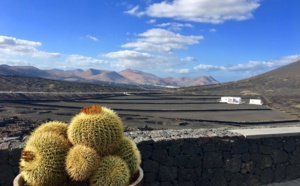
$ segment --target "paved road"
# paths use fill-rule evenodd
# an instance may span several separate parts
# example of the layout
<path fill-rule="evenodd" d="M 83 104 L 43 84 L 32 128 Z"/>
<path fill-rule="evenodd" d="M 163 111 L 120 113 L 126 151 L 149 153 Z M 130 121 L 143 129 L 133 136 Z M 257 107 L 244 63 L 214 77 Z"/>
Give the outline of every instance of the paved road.
<path fill-rule="evenodd" d="M 273 183 L 265 185 L 263 186 L 300 186 L 300 179 L 295 179 L 297 180 L 293 180 L 279 183 Z"/>

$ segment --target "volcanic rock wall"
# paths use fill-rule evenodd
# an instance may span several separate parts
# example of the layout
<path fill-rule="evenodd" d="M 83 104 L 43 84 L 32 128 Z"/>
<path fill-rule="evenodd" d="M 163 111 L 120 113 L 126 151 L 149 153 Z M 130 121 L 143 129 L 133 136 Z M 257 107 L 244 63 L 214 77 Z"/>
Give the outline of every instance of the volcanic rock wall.
<path fill-rule="evenodd" d="M 237 134 L 222 129 L 198 130 L 187 129 L 189 130 L 170 130 L 129 132 L 125 135 L 132 137 L 137 143 L 142 155 L 142 166 L 144 173 L 143 185 L 165 185 L 180 185 L 184 186 L 195 185 L 228 186 L 247 185 L 252 186 L 300 178 L 300 136 L 273 137 L 269 138 L 249 139 Z M 14 177 L 18 172 L 18 164 L 21 150 L 25 143 L 16 138 L 12 139 L 0 140 L 0 186 L 11 185 Z"/>

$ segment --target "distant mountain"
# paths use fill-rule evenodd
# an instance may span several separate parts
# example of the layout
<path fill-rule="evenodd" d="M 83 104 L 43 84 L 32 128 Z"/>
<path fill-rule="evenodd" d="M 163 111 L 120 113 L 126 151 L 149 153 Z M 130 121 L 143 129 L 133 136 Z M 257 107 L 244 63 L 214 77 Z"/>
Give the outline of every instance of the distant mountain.
<path fill-rule="evenodd" d="M 103 70 L 89 69 L 88 70 L 75 74 L 78 76 L 89 80 L 102 81 L 109 82 L 113 82 L 127 84 L 136 84 L 132 81 L 131 81 L 125 77 L 118 73 L 114 71 Z"/>
<path fill-rule="evenodd" d="M 127 69 L 120 72 L 118 73 L 130 80 L 138 84 L 144 84 L 161 85 L 169 85 L 168 83 L 163 80 L 163 79 L 156 76 L 152 74 L 141 71 L 131 69 Z"/>
<path fill-rule="evenodd" d="M 4 65 L 0 65 L 0 74 L 3 75 L 8 75 L 23 76 L 40 77 L 48 77 L 52 75 L 47 72 L 48 71 L 41 70 L 35 67 L 31 66 L 14 66 Z"/>
<path fill-rule="evenodd" d="M 141 71 L 131 69 L 127 69 L 120 72 L 118 73 L 138 84 L 146 84 L 159 85 L 170 86 L 185 87 L 199 85 L 204 85 L 220 83 L 217 81 L 209 76 L 202 76 L 195 78 L 183 77 L 177 78 L 169 77 L 165 78 L 161 78 L 152 74 L 143 72 Z"/>
<path fill-rule="evenodd" d="M 210 76 L 199 76 L 201 77 L 192 78 L 186 77 L 175 78 L 169 77 L 164 79 L 167 81 L 172 82 L 172 84 L 174 84 L 179 87 L 185 87 L 192 86 L 203 85 L 218 84 L 219 82 L 215 80 L 215 79 Z"/>
<path fill-rule="evenodd" d="M 123 84 L 139 85 L 168 86 L 182 87 L 183 86 L 205 85 L 218 83 L 216 80 L 209 76 L 202 76 L 195 78 L 189 78 L 185 77 L 179 78 L 171 78 L 173 77 L 163 78 L 159 77 L 152 74 L 141 71 L 131 69 L 127 69 L 120 72 L 119 73 L 114 71 L 94 69 L 91 68 L 86 70 L 77 69 L 73 70 L 63 70 L 59 69 L 41 70 L 35 67 L 31 66 L 18 66 L 0 65 L 0 75 L 26 76 L 33 77 L 39 77 L 57 80 L 71 81 L 76 82 L 101 83 L 101 82 Z"/>
<path fill-rule="evenodd" d="M 22 75 L 20 74 L 25 75 L 15 70 L 11 67 L 7 65 L 0 65 L 0 75 L 15 75 L 13 76 Z"/>
<path fill-rule="evenodd" d="M 202 87 L 198 86 L 191 87 L 184 89 L 188 91 L 195 90 L 193 91 L 199 90 L 216 91 L 224 94 L 224 92 L 236 92 L 238 93 L 243 91 L 247 91 L 256 92 L 260 94 L 269 95 L 287 95 L 291 94 L 295 95 L 299 95 L 300 89 L 300 60 L 293 63 L 287 65 L 265 73 L 255 76 L 241 80 L 232 82 L 224 83 L 213 85 Z"/>

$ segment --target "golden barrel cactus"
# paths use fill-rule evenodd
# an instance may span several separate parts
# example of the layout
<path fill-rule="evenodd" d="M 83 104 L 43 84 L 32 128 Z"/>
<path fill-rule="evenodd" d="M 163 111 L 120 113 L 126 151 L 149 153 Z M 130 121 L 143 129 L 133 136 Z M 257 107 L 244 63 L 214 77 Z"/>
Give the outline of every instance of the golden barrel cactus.
<path fill-rule="evenodd" d="M 117 156 L 112 156 L 108 155 L 110 156 L 106 156 L 102 159 L 99 167 L 95 173 L 90 179 L 90 186 L 128 186 L 129 184 L 130 176 L 130 172 L 126 163 L 124 160 Z"/>
<path fill-rule="evenodd" d="M 94 105 L 92 106 L 83 108 L 80 113 L 73 117 L 68 128 L 67 132 L 69 141 L 74 145 L 79 144 L 85 145 L 92 148 L 96 149 L 99 154 L 103 156 L 109 154 L 115 153 L 119 146 L 124 135 L 123 133 L 124 129 L 122 121 L 114 111 L 104 107 Z"/>
<path fill-rule="evenodd" d="M 130 171 L 131 175 L 133 175 L 138 172 L 141 162 L 141 156 L 136 144 L 132 139 L 125 137 L 122 141 L 119 149 L 116 155 L 122 158 L 127 164 Z"/>
<path fill-rule="evenodd" d="M 23 150 L 21 156 L 20 165 L 20 169 L 22 176 L 28 185 L 50 186 L 59 185 L 65 182 L 67 178 L 67 174 L 65 170 L 65 158 L 70 147 L 70 144 L 68 140 L 62 136 L 56 133 L 52 132 L 43 132 L 41 133 L 36 133 L 29 138 L 24 149 Z"/>
<path fill-rule="evenodd" d="M 67 133 L 68 125 L 66 123 L 59 121 L 51 121 L 42 124 L 33 131 L 31 135 L 34 135 L 36 133 L 49 132 L 53 132 L 63 136 L 66 138 L 67 138 Z"/>
<path fill-rule="evenodd" d="M 96 171 L 99 166 L 100 161 L 100 157 L 97 153 L 97 151 L 89 147 L 82 145 L 74 145 L 70 150 L 66 158 L 66 169 L 68 174 L 71 178 L 72 179 L 76 181 L 83 181 L 88 180 L 89 177 Z"/>

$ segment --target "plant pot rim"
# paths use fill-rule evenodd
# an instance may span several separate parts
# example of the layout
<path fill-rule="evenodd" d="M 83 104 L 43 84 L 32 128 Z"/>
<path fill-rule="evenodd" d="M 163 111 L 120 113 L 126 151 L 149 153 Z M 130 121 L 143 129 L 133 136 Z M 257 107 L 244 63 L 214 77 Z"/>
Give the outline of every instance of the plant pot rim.
<path fill-rule="evenodd" d="M 142 180 L 144 175 L 143 171 L 141 167 L 139 167 L 139 176 L 134 182 L 129 185 L 130 186 L 137 186 Z"/>
<path fill-rule="evenodd" d="M 13 182 L 13 186 L 23 186 L 24 184 L 24 180 L 21 173 L 20 173 L 14 178 Z M 141 167 L 139 167 L 139 176 L 134 182 L 129 185 L 130 186 L 137 186 L 142 180 L 144 175 L 143 171 Z"/>

